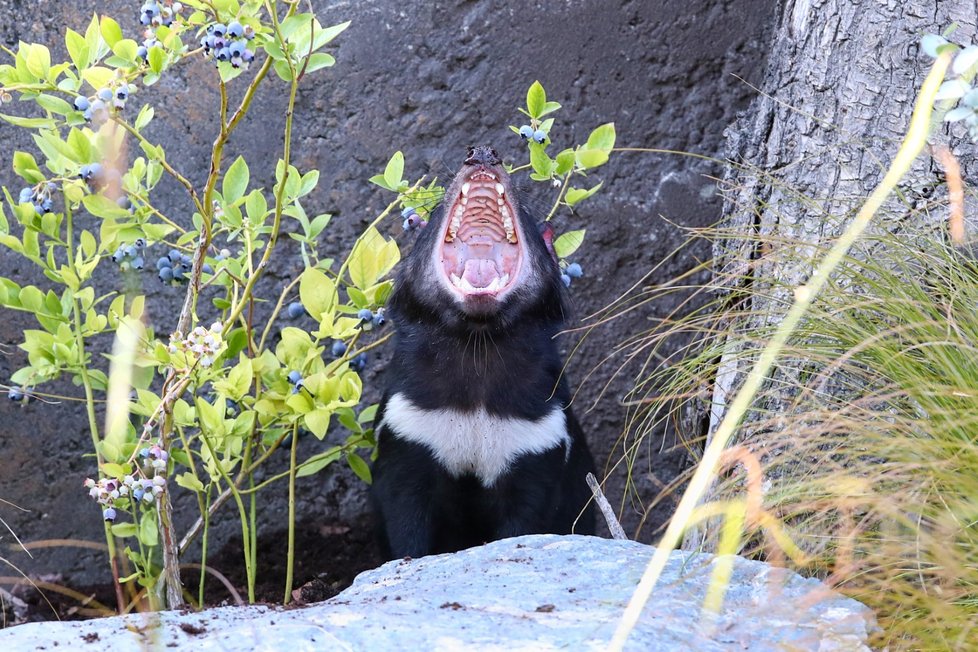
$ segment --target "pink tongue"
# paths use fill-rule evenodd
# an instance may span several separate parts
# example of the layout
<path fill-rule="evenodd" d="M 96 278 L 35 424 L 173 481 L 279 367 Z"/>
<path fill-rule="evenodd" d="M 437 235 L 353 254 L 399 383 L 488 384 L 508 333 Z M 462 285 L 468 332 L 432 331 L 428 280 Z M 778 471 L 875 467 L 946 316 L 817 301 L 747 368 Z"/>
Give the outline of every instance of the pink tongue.
<path fill-rule="evenodd" d="M 474 288 L 483 288 L 489 286 L 499 275 L 495 262 L 491 260 L 477 259 L 470 259 L 465 261 L 463 276 Z"/>

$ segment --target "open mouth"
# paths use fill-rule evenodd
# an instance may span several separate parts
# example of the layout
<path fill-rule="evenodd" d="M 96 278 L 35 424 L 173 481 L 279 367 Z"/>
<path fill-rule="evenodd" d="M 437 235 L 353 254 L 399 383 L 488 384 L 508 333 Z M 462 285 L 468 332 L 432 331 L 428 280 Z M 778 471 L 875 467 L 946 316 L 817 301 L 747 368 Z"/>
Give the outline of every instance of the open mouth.
<path fill-rule="evenodd" d="M 516 284 L 522 266 L 523 246 L 518 220 L 507 190 L 507 180 L 482 166 L 478 166 L 464 178 L 446 214 L 444 233 L 439 248 L 440 267 L 450 288 L 463 298 L 478 296 L 498 297 Z"/>

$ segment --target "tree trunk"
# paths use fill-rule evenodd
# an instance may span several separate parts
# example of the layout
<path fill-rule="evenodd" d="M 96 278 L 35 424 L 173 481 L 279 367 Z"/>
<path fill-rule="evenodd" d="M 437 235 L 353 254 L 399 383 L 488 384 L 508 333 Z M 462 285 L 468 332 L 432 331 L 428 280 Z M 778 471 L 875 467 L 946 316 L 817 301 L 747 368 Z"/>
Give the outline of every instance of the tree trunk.
<path fill-rule="evenodd" d="M 725 296 L 739 301 L 737 331 L 741 333 L 778 323 L 792 303 L 792 290 L 807 280 L 825 247 L 842 232 L 856 209 L 882 178 L 901 142 L 920 86 L 932 61 L 917 50 L 923 33 L 940 33 L 957 22 L 951 41 L 962 43 L 976 42 L 976 1 L 968 0 L 786 0 L 762 89 L 752 106 L 727 132 L 727 156 L 734 164 L 725 176 L 724 238 L 715 246 L 715 267 Z M 926 227 L 918 217 L 904 220 L 941 180 L 940 166 L 923 155 L 871 228 L 909 234 Z M 778 431 L 776 416 L 790 404 L 791 381 L 802 371 L 798 365 L 779 365 L 772 373 L 763 397 L 745 420 L 735 439 L 750 449 Z M 707 438 L 711 439 L 750 366 L 731 337 L 713 383 Z M 966 179 L 978 172 L 971 143 L 960 138 L 965 129 L 959 123 L 952 129 L 961 150 L 956 152 Z M 688 531 L 684 547 L 714 546 L 717 538 L 715 522 Z M 779 243 L 791 243 L 792 255 L 777 255 Z M 750 283 L 750 292 L 738 293 L 736 284 Z M 853 255 L 872 255 L 865 246 Z"/>

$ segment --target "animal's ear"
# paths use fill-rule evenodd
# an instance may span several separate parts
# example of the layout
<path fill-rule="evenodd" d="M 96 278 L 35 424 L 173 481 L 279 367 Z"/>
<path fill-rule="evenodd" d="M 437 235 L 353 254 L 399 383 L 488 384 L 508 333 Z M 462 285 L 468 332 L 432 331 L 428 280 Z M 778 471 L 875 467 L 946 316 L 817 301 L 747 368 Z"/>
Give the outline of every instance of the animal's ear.
<path fill-rule="evenodd" d="M 549 252 L 555 263 L 559 264 L 559 261 L 553 245 L 555 232 L 551 224 L 547 221 L 540 223 L 539 228 L 540 233 Z"/>

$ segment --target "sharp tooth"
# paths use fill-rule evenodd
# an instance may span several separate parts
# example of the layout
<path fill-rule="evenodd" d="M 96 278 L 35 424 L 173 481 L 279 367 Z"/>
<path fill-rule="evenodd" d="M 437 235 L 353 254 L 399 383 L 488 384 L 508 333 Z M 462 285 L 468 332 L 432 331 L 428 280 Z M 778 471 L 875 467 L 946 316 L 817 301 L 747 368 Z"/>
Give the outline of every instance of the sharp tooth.
<path fill-rule="evenodd" d="M 456 287 L 460 287 L 461 283 L 461 278 L 457 275 L 451 272 L 450 277 L 450 278 L 452 282 Z"/>
<path fill-rule="evenodd" d="M 503 207 L 505 201 L 502 195 L 498 195 L 500 196 L 497 196 L 497 206 L 502 207 Z"/>
<path fill-rule="evenodd" d="M 500 183 L 496 183 L 495 185 L 495 189 L 497 193 L 497 194 L 501 196 L 505 194 L 505 187 Z"/>
<path fill-rule="evenodd" d="M 508 273 L 499 278 L 499 284 L 501 287 L 505 287 L 509 282 L 510 278 L 510 276 Z"/>
<path fill-rule="evenodd" d="M 468 197 L 464 194 L 460 199 L 460 205 L 462 206 L 466 206 L 468 202 Z"/>
<path fill-rule="evenodd" d="M 506 206 L 501 206 L 500 211 L 503 218 L 503 224 L 507 241 L 511 243 L 517 243 L 514 226 L 511 216 Z"/>
<path fill-rule="evenodd" d="M 463 197 L 467 195 L 470 189 L 471 185 L 469 182 L 462 183 L 461 192 L 463 196 Z"/>

